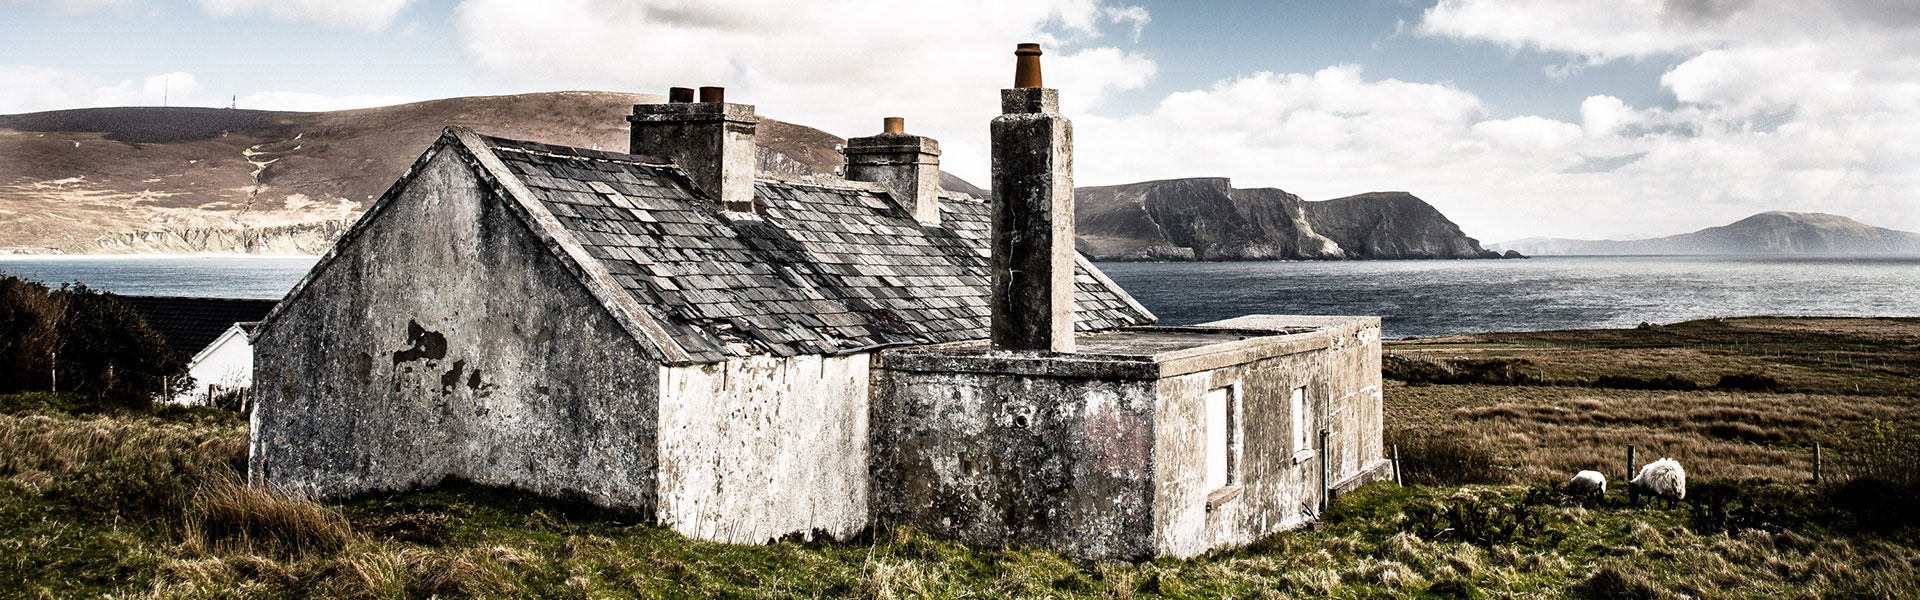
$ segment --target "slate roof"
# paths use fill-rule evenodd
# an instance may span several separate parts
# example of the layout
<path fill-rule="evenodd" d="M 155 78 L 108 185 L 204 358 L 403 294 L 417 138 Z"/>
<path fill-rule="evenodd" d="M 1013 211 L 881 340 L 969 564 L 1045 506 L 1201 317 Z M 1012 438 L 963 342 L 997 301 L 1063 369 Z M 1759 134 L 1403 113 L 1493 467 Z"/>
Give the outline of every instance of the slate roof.
<path fill-rule="evenodd" d="M 763 215 L 719 212 L 690 186 L 683 172 L 664 159 L 475 136 L 560 224 L 693 362 L 715 362 L 742 355 L 831 354 L 875 346 L 955 341 L 988 337 L 988 206 L 978 199 L 954 194 L 941 200 L 941 226 L 922 227 L 878 186 L 845 182 L 756 181 L 756 202 Z M 1154 317 L 1082 258 L 1075 273 L 1076 329 L 1090 331 L 1153 323 Z"/>
<path fill-rule="evenodd" d="M 141 316 L 148 326 L 166 338 L 169 347 L 187 357 L 193 357 L 236 323 L 259 321 L 269 313 L 278 301 L 271 300 L 188 297 L 120 295 L 121 299 L 127 302 Z"/>

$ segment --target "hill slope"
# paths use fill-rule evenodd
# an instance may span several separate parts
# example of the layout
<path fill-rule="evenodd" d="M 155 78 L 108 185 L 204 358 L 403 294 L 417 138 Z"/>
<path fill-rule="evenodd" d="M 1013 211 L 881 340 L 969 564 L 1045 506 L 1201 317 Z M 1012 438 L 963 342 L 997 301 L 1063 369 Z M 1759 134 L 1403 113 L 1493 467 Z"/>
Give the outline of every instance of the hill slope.
<path fill-rule="evenodd" d="M 1380 192 L 1312 203 L 1276 188 L 1236 189 L 1224 178 L 1189 178 L 1077 189 L 1076 208 L 1080 250 L 1094 260 L 1207 260 L 1497 258 L 1430 205 L 1406 192 Z"/>
<path fill-rule="evenodd" d="M 468 126 L 484 134 L 590 148 L 626 149 L 628 141 L 626 117 L 633 104 L 663 101 L 660 96 L 599 92 L 557 92 L 504 96 L 455 98 L 368 109 L 312 113 L 196 108 L 139 107 L 86 109 L 0 116 L 0 251 L 143 252 L 261 251 L 318 253 L 325 250 L 342 226 L 370 204 L 448 125 Z M 830 172 L 843 161 L 835 148 L 845 140 L 815 129 L 763 118 L 757 133 L 762 170 L 791 173 Z M 978 189 L 949 175 L 942 177 L 948 189 L 979 194 Z"/>
<path fill-rule="evenodd" d="M 1920 234 L 1870 226 L 1843 216 L 1827 214 L 1772 211 L 1754 215 L 1731 224 L 1668 237 L 1626 241 L 1531 238 L 1500 243 L 1496 247 L 1536 255 L 1702 254 L 1920 254 Z"/>

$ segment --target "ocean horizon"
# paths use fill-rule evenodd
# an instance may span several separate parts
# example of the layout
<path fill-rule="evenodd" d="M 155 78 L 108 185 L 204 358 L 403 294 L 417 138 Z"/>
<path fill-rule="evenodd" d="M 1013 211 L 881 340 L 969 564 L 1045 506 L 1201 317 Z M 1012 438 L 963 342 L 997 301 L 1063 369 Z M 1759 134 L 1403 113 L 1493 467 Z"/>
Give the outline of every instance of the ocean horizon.
<path fill-rule="evenodd" d="M 1385 336 L 1422 337 L 1478 332 L 1631 327 L 1641 322 L 1666 323 L 1706 318 L 1765 315 L 1790 316 L 1920 317 L 1920 256 L 1552 256 L 1521 260 L 1286 261 L 1262 262 L 1109 262 L 1096 264 L 1167 325 L 1190 325 L 1247 314 L 1369 315 L 1382 317 Z M 318 256 L 194 255 L 18 256 L 0 256 L 0 271 L 55 285 L 75 282 L 120 294 L 279 299 L 313 267 Z"/>

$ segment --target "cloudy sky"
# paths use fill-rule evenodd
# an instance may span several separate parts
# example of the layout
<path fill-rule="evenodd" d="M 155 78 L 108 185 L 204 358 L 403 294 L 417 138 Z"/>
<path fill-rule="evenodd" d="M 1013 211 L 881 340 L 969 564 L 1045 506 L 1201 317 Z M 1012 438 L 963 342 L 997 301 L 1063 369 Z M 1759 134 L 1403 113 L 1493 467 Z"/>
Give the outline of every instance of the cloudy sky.
<path fill-rule="evenodd" d="M 1378 190 L 1405 190 L 1427 199 L 1483 242 L 1539 236 L 1600 238 L 1665 235 L 1721 224 L 1767 209 L 1840 213 L 1877 225 L 1920 232 L 1920 3 L 1913 0 L 1431 0 L 1223 2 L 1140 0 L 971 0 L 962 2 L 851 0 L 0 0 L 0 114 L 94 106 L 173 104 L 292 110 L 362 107 L 441 97 L 581 89 L 663 93 L 668 86 L 726 85 L 731 100 L 756 104 L 760 114 L 850 136 L 875 133 L 881 116 L 905 116 L 910 130 L 940 139 L 949 171 L 984 184 L 987 122 L 997 110 L 996 90 L 1010 83 L 1013 44 L 1043 42 L 1048 86 L 1059 88 L 1078 138 L 1077 179 L 1082 186 L 1188 176 L 1228 176 L 1240 187 L 1278 187 L 1314 200 Z"/>

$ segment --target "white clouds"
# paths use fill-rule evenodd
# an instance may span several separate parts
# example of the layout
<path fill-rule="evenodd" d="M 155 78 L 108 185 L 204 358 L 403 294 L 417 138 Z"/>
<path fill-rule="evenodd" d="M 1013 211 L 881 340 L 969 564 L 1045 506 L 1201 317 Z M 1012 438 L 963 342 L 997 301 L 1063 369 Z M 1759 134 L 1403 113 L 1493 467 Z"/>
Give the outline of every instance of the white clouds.
<path fill-rule="evenodd" d="M 197 0 L 207 14 L 224 17 L 237 15 L 260 14 L 279 20 L 329 27 L 357 28 L 375 30 L 387 26 L 411 0 Z M 0 8 L 11 6 L 38 6 L 52 13 L 75 15 L 92 13 L 108 7 L 139 6 L 147 3 L 131 0 L 0 0 Z"/>
<path fill-rule="evenodd" d="M 1525 0 L 1442 0 L 1426 11 L 1416 30 L 1420 34 L 1488 41 L 1510 46 L 1585 55 L 1601 60 L 1683 51 L 1702 47 L 1713 42 L 1711 24 L 1739 11 L 1746 2 L 1701 0 L 1668 2 L 1657 0 L 1614 0 L 1603 2 L 1537 2 Z M 1693 4 L 1717 7 L 1702 14 L 1668 9 L 1668 4 L 1683 5 Z"/>
<path fill-rule="evenodd" d="M 1619 130 L 1632 115 L 1632 111 L 1618 97 L 1599 95 L 1589 97 L 1582 102 L 1579 109 L 1584 132 L 1589 136 L 1600 137 L 1608 136 Z"/>
<path fill-rule="evenodd" d="M 38 6 L 50 12 L 69 15 L 90 13 L 105 7 L 127 4 L 127 0 L 0 0 L 0 7 L 19 6 L 25 7 Z"/>
<path fill-rule="evenodd" d="M 371 30 L 383 28 L 394 19 L 411 0 L 199 0 L 208 13 L 218 16 L 230 16 L 242 14 L 262 14 L 276 19 L 330 27 L 361 28 Z M 96 2 L 106 2 L 115 0 L 90 0 Z M 70 2 L 88 0 L 65 0 Z"/>
<path fill-rule="evenodd" d="M 199 81 L 195 74 L 184 72 L 163 73 L 114 82 L 89 73 L 41 66 L 0 65 L 0 114 L 6 114 L 92 107 L 143 106 L 228 106 L 228 97 L 203 98 Z M 366 94 L 332 95 L 285 91 L 266 91 L 242 95 L 237 100 L 238 107 L 245 109 L 295 111 L 325 111 L 373 107 L 419 101 L 411 96 Z"/>
<path fill-rule="evenodd" d="M 378 107 L 419 101 L 419 98 L 399 95 L 373 95 L 365 94 L 338 96 L 286 91 L 267 91 L 254 93 L 239 97 L 236 102 L 237 107 L 244 109 L 313 112 Z"/>
<path fill-rule="evenodd" d="M 19 65 L 0 65 L 0 114 L 105 106 L 158 106 L 163 104 L 182 105 L 193 103 L 199 88 L 197 78 L 191 73 L 179 72 L 159 74 L 116 82 L 108 81 L 88 73 L 50 67 Z"/>
<path fill-rule="evenodd" d="M 1483 121 L 1488 108 L 1474 95 L 1450 86 L 1388 80 L 1366 81 L 1359 66 L 1337 66 L 1309 74 L 1258 73 L 1215 84 L 1212 88 L 1171 94 L 1150 114 L 1121 118 L 1075 115 L 1078 140 L 1077 177 L 1083 184 L 1108 184 L 1158 178 L 1227 175 L 1243 186 L 1278 186 L 1312 197 L 1328 197 L 1381 189 L 1419 189 L 1428 172 L 1443 173 L 1499 144 L 1559 135 L 1553 127 L 1530 132 L 1528 122 L 1494 123 L 1482 138 L 1473 127 Z"/>
<path fill-rule="evenodd" d="M 1142 87 L 1153 75 L 1156 64 L 1145 57 L 1104 43 L 1106 29 L 1139 27 L 1148 19 L 1144 10 L 1095 0 L 993 0 L 978 2 L 895 2 L 887 0 L 755 1 L 722 3 L 675 1 L 554 0 L 537 4 L 508 0 L 463 0 L 454 13 L 467 59 L 482 69 L 523 85 L 559 89 L 593 88 L 662 93 L 670 86 L 725 85 L 731 100 L 758 105 L 761 114 L 850 136 L 877 132 L 881 116 L 907 116 L 909 130 L 941 139 L 948 168 L 981 179 L 986 169 L 985 124 L 998 112 L 997 90 L 1011 84 L 1014 44 L 1036 40 L 1044 45 L 1047 83 L 1063 90 L 1063 99 L 1073 111 L 1095 108 L 1109 92 Z"/>
<path fill-rule="evenodd" d="M 1539 190 L 1562 190 L 1555 206 L 1604 203 L 1622 215 L 1677 213 L 1676 229 L 1769 209 L 1839 212 L 1887 226 L 1920 230 L 1920 3 L 1890 0 L 1848 0 L 1816 3 L 1791 0 L 1622 0 L 1615 2 L 1529 2 L 1521 0 L 1443 0 L 1425 12 L 1418 33 L 1569 55 L 1568 70 L 1609 61 L 1663 55 L 1679 60 L 1659 81 L 1675 98 L 1673 107 L 1635 108 L 1611 96 L 1592 96 L 1581 104 L 1581 137 L 1559 150 L 1587 162 L 1631 155 L 1642 156 L 1611 171 L 1534 177 Z M 1601 235 L 1609 230 L 1635 229 L 1618 216 L 1580 222 L 1541 214 L 1541 226 L 1570 234 Z"/>

